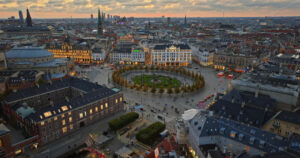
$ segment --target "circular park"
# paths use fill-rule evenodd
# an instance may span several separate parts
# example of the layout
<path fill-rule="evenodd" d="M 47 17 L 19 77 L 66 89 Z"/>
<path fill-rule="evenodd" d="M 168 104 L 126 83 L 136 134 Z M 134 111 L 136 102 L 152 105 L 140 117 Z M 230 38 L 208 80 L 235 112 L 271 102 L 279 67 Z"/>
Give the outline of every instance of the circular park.
<path fill-rule="evenodd" d="M 203 77 L 201 74 L 195 73 L 182 67 L 169 67 L 151 66 L 151 67 L 140 65 L 133 66 L 127 66 L 119 68 L 112 73 L 112 78 L 114 82 L 121 86 L 139 91 L 164 94 L 165 93 L 172 94 L 187 93 L 194 92 L 199 90 L 205 86 L 205 82 Z"/>

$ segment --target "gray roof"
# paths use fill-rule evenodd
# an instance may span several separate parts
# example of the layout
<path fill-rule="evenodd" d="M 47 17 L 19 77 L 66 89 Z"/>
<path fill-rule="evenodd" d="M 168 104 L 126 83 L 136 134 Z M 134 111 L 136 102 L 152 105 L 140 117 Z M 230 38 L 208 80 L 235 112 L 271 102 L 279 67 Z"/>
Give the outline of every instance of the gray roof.
<path fill-rule="evenodd" d="M 10 102 L 16 101 L 22 99 L 23 99 L 44 93 L 51 92 L 49 91 L 57 90 L 62 88 L 73 87 L 79 89 L 83 91 L 88 92 L 92 91 L 94 89 L 98 89 L 102 87 L 102 86 L 80 79 L 76 78 L 68 78 L 60 81 L 56 81 L 51 84 L 47 84 L 41 85 L 38 87 L 27 88 L 16 91 L 18 92 L 12 93 L 5 98 L 4 101 L 9 103 Z"/>
<path fill-rule="evenodd" d="M 4 124 L 0 124 L 0 136 L 10 132 L 10 131 Z"/>
<path fill-rule="evenodd" d="M 36 58 L 43 57 L 52 56 L 54 55 L 50 52 L 42 48 L 38 47 L 17 47 L 19 48 L 14 48 L 9 51 L 5 53 L 7 59 L 8 58 Z"/>
<path fill-rule="evenodd" d="M 289 143 L 287 139 L 282 137 L 260 129 L 255 127 L 240 123 L 235 121 L 214 116 L 207 116 L 202 128 L 198 122 L 201 122 L 201 114 L 197 114 L 191 121 L 191 126 L 195 126 L 194 129 L 199 131 L 199 137 L 218 136 L 224 137 L 231 140 L 236 141 L 242 144 L 247 145 L 268 153 L 272 153 L 281 151 L 288 147 Z M 234 135 L 234 137 L 231 136 Z"/>

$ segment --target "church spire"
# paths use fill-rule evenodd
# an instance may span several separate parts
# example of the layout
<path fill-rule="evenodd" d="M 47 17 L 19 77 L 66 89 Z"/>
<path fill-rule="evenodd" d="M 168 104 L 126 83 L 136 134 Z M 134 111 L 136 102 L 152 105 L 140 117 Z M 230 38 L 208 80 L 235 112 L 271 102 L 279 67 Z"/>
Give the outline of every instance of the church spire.
<path fill-rule="evenodd" d="M 28 7 L 27 9 L 27 15 L 26 19 L 27 27 L 32 27 L 32 21 L 29 11 Z"/>
<path fill-rule="evenodd" d="M 103 33 L 102 21 L 101 12 L 100 14 L 100 9 L 98 9 L 98 35 L 102 35 Z"/>

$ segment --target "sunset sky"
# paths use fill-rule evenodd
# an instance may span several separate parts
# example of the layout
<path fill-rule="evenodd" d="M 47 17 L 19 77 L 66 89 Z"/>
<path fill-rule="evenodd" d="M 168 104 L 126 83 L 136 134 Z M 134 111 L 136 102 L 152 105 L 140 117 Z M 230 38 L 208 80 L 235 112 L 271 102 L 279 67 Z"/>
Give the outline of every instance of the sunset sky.
<path fill-rule="evenodd" d="M 224 12 L 224 17 L 254 17 L 261 16 L 259 17 L 270 16 L 300 16 L 300 0 L 0 0 L 0 18 L 7 18 L 11 16 L 15 16 L 18 17 L 18 10 L 22 10 L 25 18 L 26 17 L 25 12 L 27 6 L 30 10 L 32 18 L 70 18 L 71 16 L 74 18 L 89 18 L 92 12 L 96 18 L 97 8 L 99 7 L 103 11 L 110 14 L 122 16 L 147 17 L 159 17 L 163 16 L 168 17 L 183 17 L 185 14 L 189 17 L 222 17 Z"/>

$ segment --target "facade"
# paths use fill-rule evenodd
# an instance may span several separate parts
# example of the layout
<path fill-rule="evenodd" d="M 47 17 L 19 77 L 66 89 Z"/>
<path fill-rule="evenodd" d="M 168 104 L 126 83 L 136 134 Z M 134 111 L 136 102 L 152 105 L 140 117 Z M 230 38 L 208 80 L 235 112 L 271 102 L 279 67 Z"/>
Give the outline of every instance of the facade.
<path fill-rule="evenodd" d="M 244 54 L 239 55 L 235 55 L 227 53 L 216 52 L 213 57 L 214 70 L 215 69 L 224 71 L 225 69 L 234 71 L 239 72 L 245 72 L 246 70 L 251 68 L 259 64 L 259 62 L 257 58 L 253 56 L 243 55 Z"/>
<path fill-rule="evenodd" d="M 90 64 L 92 61 L 92 50 L 84 46 L 79 45 L 79 46 L 72 45 L 68 39 L 61 45 L 49 45 L 47 46 L 47 50 L 53 53 L 55 59 L 56 58 L 68 58 L 72 59 L 75 63 L 82 64 Z"/>
<path fill-rule="evenodd" d="M 262 128 L 267 131 L 280 135 L 284 137 L 289 137 L 293 135 L 293 134 L 297 134 L 300 135 L 300 126 L 299 111 L 293 112 L 285 111 L 281 111 L 277 113 L 274 118 L 270 119 Z"/>
<path fill-rule="evenodd" d="M 76 78 L 68 78 L 66 79 L 60 80 L 47 84 L 36 87 L 19 90 L 18 92 L 12 93 L 5 98 L 3 102 L 3 108 L 7 116 L 11 120 L 16 120 L 14 123 L 18 126 L 24 129 L 25 133 L 29 136 L 38 136 L 40 144 L 44 144 L 60 138 L 85 126 L 117 112 L 123 110 L 123 96 L 122 94 L 96 84 Z"/>
<path fill-rule="evenodd" d="M 145 53 L 144 49 L 143 49 L 139 47 L 135 47 L 127 48 L 122 47 L 118 49 L 115 49 L 110 55 L 110 61 L 114 63 L 127 64 L 141 64 L 145 63 Z"/>
<path fill-rule="evenodd" d="M 197 50 L 199 51 L 193 52 L 193 60 L 200 64 L 200 65 L 205 66 L 211 66 L 213 65 L 213 61 L 214 51 L 205 49 L 202 50 L 202 49 Z"/>
<path fill-rule="evenodd" d="M 54 59 L 54 57 L 52 53 L 42 48 L 36 47 L 21 47 L 17 48 L 14 48 L 9 51 L 5 53 L 7 64 L 8 69 L 17 70 L 38 70 L 42 71 L 46 73 L 61 73 L 68 74 L 69 72 L 69 61 L 61 59 Z"/>
<path fill-rule="evenodd" d="M 181 44 L 177 45 L 156 45 L 151 51 L 151 59 L 152 65 L 167 66 L 188 66 L 192 61 L 192 51 L 190 47 L 188 45 L 184 44 Z"/>

